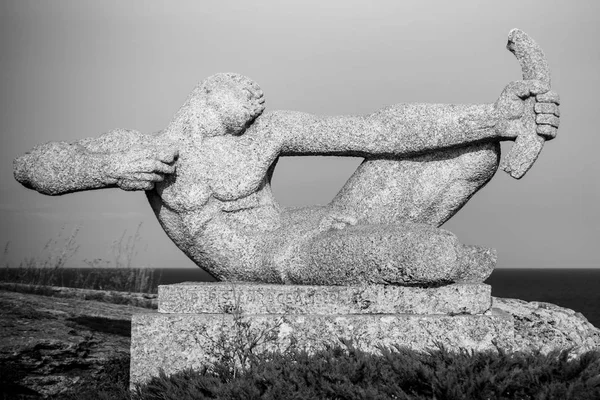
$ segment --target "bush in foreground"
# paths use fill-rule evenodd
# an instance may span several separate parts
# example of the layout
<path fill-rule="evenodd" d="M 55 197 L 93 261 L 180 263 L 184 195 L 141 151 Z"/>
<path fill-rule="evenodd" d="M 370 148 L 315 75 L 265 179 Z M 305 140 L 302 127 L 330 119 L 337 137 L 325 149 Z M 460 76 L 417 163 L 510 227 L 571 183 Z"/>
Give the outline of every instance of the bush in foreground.
<path fill-rule="evenodd" d="M 571 359 L 567 351 L 550 355 L 495 352 L 472 353 L 468 352 L 452 352 L 442 348 L 425 354 L 401 348 L 382 349 L 382 355 L 372 355 L 350 347 L 331 347 L 313 355 L 300 351 L 254 357 L 246 369 L 235 375 L 227 365 L 217 365 L 211 370 L 195 371 L 189 370 L 169 376 L 162 374 L 145 385 L 137 388 L 132 398 L 143 400 L 231 399 L 449 399 L 600 399 L 600 352 L 589 352 L 580 357 Z"/>
<path fill-rule="evenodd" d="M 162 374 L 144 385 L 138 385 L 130 397 L 135 400 L 248 399 L 428 399 L 446 400 L 459 399 L 559 399 L 600 400 L 600 351 L 591 351 L 577 358 L 571 358 L 568 351 L 546 355 L 537 354 L 485 352 L 481 353 L 453 352 L 443 349 L 422 353 L 400 348 L 382 349 L 382 355 L 372 355 L 350 347 L 336 346 L 311 355 L 298 351 L 251 358 L 247 368 L 234 374 L 229 363 L 218 364 L 211 370 L 194 371 L 188 370 L 169 376 Z M 64 400 L 90 399 L 109 400 L 125 400 L 130 398 L 129 384 L 129 357 L 112 359 L 104 365 L 103 372 L 92 381 L 82 382 L 68 392 L 53 398 Z M 15 384 L 14 376 L 3 369 L 0 373 L 1 399 L 31 399 L 39 397 L 28 393 L 26 389 Z"/>

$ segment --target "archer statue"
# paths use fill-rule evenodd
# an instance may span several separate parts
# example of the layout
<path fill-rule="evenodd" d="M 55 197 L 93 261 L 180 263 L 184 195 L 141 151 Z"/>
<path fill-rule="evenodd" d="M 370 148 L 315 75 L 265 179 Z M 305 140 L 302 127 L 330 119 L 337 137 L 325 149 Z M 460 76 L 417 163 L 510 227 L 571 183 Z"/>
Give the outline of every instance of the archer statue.
<path fill-rule="evenodd" d="M 119 188 L 129 191 L 143 191 L 165 232 L 190 259 L 220 280 L 305 284 L 370 284 L 437 285 L 455 282 L 482 281 L 490 274 L 496 262 L 495 250 L 461 244 L 453 233 L 439 228 L 492 178 L 499 166 L 501 141 L 516 141 L 503 169 L 519 179 L 533 163 L 544 141 L 555 138 L 559 122 L 559 96 L 550 89 L 549 68 L 541 50 L 525 33 L 514 29 L 509 36 L 509 48 L 521 62 L 525 79 L 508 84 L 494 103 L 473 105 L 420 104 L 395 104 L 368 115 L 326 117 L 291 111 L 266 111 L 262 89 L 247 77 L 230 73 L 213 75 L 197 85 L 167 128 L 153 135 L 121 129 L 72 143 L 54 142 L 40 145 L 14 161 L 14 175 L 24 185 L 49 196 L 102 188 Z M 361 156 L 365 160 L 328 205 L 284 210 L 273 197 L 270 184 L 278 157 L 308 155 Z"/>

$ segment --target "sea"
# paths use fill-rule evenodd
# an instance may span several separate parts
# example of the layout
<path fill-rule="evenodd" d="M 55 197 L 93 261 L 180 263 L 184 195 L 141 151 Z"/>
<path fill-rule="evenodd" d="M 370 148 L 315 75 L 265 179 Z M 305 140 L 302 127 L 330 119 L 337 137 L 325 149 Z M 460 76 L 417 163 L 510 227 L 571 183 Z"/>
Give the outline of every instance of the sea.
<path fill-rule="evenodd" d="M 492 286 L 492 295 L 498 297 L 521 299 L 527 301 L 547 302 L 572 309 L 583 314 L 593 325 L 600 328 L 600 268 L 596 269 L 496 269 L 485 282 Z M 209 274 L 200 269 L 162 269 L 160 284 L 170 284 L 188 281 L 213 281 Z"/>

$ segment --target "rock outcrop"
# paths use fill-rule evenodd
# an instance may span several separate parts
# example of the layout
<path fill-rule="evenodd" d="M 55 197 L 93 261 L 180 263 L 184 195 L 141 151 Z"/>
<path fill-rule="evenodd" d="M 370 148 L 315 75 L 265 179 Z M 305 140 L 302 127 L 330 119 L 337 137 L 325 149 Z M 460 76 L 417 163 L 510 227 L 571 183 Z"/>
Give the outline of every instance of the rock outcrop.
<path fill-rule="evenodd" d="M 45 286 L 6 282 L 0 282 L 0 290 L 23 293 L 34 294 L 46 296 L 76 299 L 83 300 L 92 300 L 107 303 L 126 305 L 145 308 L 155 309 L 158 307 L 157 294 L 124 292 L 111 290 L 99 290 L 52 286 Z"/>
<path fill-rule="evenodd" d="M 42 398 L 65 392 L 94 379 L 103 371 L 104 365 L 108 360 L 124 357 L 129 358 L 131 315 L 151 311 L 150 309 L 75 298 L 53 297 L 4 291 L 0 289 L 0 386 L 3 394 L 13 398 L 20 395 L 25 395 L 29 398 Z"/>
<path fill-rule="evenodd" d="M 577 355 L 589 350 L 600 349 L 600 330 L 589 322 L 581 313 L 549 303 L 539 302 L 528 302 L 517 299 L 509 299 L 493 297 L 493 308 L 507 313 L 513 316 L 515 329 L 515 346 L 514 350 L 521 351 L 537 350 L 543 353 L 547 353 L 553 350 L 572 349 L 572 354 Z"/>

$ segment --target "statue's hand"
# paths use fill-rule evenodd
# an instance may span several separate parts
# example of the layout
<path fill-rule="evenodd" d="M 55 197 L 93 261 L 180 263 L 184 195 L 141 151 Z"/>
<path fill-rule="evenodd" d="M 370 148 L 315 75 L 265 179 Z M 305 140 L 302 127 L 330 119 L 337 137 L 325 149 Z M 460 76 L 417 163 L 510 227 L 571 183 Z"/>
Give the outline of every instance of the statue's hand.
<path fill-rule="evenodd" d="M 543 137 L 547 140 L 553 139 L 556 135 L 559 124 L 559 118 L 560 114 L 559 109 L 560 100 L 557 93 L 549 89 L 549 85 L 537 80 L 524 80 L 512 82 L 506 86 L 499 98 L 494 105 L 498 118 L 496 126 L 496 130 L 500 137 L 511 139 L 515 139 L 525 128 L 523 118 L 527 113 L 525 100 L 534 95 L 536 99 L 534 109 L 529 112 L 536 112 L 537 134 Z"/>
<path fill-rule="evenodd" d="M 128 150 L 111 154 L 108 158 L 105 168 L 105 175 L 109 184 L 115 184 L 122 189 L 127 191 L 140 190 L 152 190 L 155 183 L 163 181 L 165 174 L 171 174 L 175 172 L 175 167 L 174 163 L 178 155 L 178 150 L 170 146 L 163 145 L 149 146 L 135 146 Z"/>

